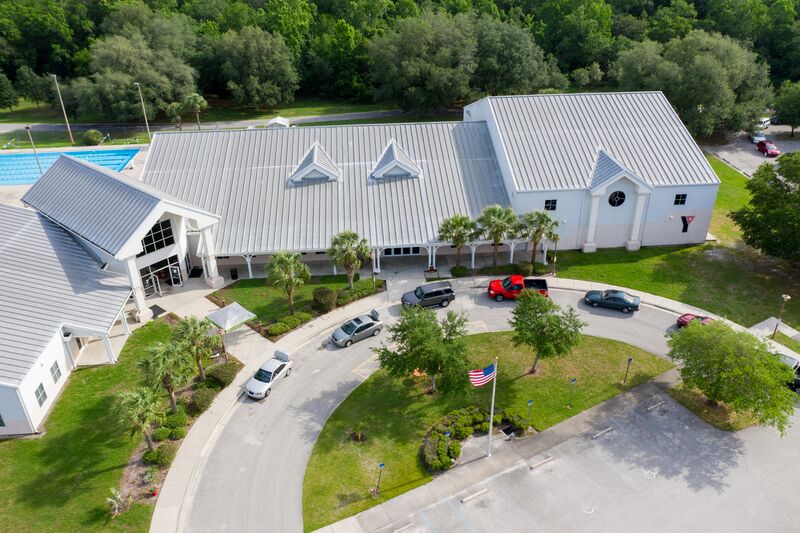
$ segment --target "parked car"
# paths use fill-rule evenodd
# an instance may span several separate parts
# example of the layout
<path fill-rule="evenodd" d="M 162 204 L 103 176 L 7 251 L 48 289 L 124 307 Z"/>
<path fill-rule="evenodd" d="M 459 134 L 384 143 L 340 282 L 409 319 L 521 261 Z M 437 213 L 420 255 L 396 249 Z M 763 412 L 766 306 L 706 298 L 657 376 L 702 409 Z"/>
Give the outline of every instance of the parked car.
<path fill-rule="evenodd" d="M 585 302 L 594 308 L 603 307 L 620 310 L 624 313 L 628 313 L 639 310 L 640 302 L 640 297 L 630 295 L 623 291 L 610 289 L 603 291 L 592 290 L 586 293 L 584 298 Z"/>
<path fill-rule="evenodd" d="M 791 367 L 794 372 L 794 380 L 787 384 L 792 391 L 800 392 L 800 361 L 794 358 L 787 355 L 782 354 L 778 354 L 781 360 L 786 364 Z"/>
<path fill-rule="evenodd" d="M 331 340 L 337 345 L 341 347 L 349 347 L 355 342 L 359 341 L 372 336 L 377 336 L 383 328 L 383 323 L 379 319 L 379 314 L 377 310 L 373 309 L 370 313 L 356 317 L 344 323 L 332 333 Z"/>
<path fill-rule="evenodd" d="M 678 328 L 682 328 L 687 326 L 691 323 L 696 321 L 704 325 L 709 324 L 715 320 L 710 317 L 703 316 L 697 315 L 691 313 L 687 313 L 678 317 L 676 324 Z"/>
<path fill-rule="evenodd" d="M 757 127 L 762 130 L 767 129 L 771 123 L 771 121 L 770 117 L 761 117 L 757 123 Z"/>
<path fill-rule="evenodd" d="M 258 400 L 268 397 L 279 379 L 290 375 L 293 362 L 285 352 L 280 351 L 276 351 L 273 357 L 268 360 L 261 366 L 253 377 L 248 380 L 245 387 L 246 394 L 251 398 Z"/>
<path fill-rule="evenodd" d="M 772 141 L 766 140 L 757 143 L 756 148 L 758 152 L 763 153 L 767 157 L 776 157 L 780 155 L 780 151 Z"/>
<path fill-rule="evenodd" d="M 547 281 L 544 279 L 529 277 L 524 277 L 520 275 L 513 275 L 504 279 L 490 280 L 488 288 L 488 296 L 499 302 L 505 299 L 515 299 L 522 290 L 534 290 L 546 297 L 549 297 Z"/>
<path fill-rule="evenodd" d="M 766 141 L 765 133 L 761 130 L 754 130 L 750 135 L 751 142 L 754 144 L 758 144 L 759 142 Z"/>
<path fill-rule="evenodd" d="M 401 299 L 402 306 L 408 306 L 419 305 L 423 307 L 438 305 L 442 307 L 446 307 L 456 298 L 451 283 L 447 281 L 439 281 L 418 286 L 415 290 L 404 293 Z"/>
<path fill-rule="evenodd" d="M 774 125 L 778 125 L 780 124 L 780 120 L 777 114 L 773 114 L 770 118 L 770 124 Z"/>

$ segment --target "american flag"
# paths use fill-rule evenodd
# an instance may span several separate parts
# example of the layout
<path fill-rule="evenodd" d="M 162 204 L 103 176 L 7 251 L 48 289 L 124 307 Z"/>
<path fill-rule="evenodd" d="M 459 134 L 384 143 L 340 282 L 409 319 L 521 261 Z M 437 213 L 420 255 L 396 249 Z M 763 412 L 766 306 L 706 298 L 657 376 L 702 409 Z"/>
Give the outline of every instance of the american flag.
<path fill-rule="evenodd" d="M 468 371 L 469 378 L 472 385 L 476 387 L 479 387 L 491 381 L 495 378 L 496 373 L 495 364 L 493 363 L 487 367 L 482 369 L 477 369 Z"/>

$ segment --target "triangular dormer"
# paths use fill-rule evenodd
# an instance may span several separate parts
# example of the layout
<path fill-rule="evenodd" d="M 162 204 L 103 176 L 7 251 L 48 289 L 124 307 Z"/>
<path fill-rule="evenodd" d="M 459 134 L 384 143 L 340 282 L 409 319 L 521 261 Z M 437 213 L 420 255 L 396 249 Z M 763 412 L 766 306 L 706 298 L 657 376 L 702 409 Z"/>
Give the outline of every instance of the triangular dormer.
<path fill-rule="evenodd" d="M 420 168 L 416 163 L 394 140 L 391 140 L 383 152 L 371 174 L 372 178 L 379 180 L 386 179 L 419 178 L 422 173 Z"/>
<path fill-rule="evenodd" d="M 337 166 L 321 146 L 315 142 L 305 154 L 301 161 L 294 170 L 290 176 L 290 180 L 294 183 L 301 183 L 327 181 L 338 181 L 341 177 L 341 172 Z"/>
<path fill-rule="evenodd" d="M 648 184 L 640 177 L 620 162 L 602 147 L 599 147 L 592 172 L 589 188 L 593 190 L 604 188 L 620 179 L 624 177 L 645 189 L 652 190 L 652 187 Z"/>

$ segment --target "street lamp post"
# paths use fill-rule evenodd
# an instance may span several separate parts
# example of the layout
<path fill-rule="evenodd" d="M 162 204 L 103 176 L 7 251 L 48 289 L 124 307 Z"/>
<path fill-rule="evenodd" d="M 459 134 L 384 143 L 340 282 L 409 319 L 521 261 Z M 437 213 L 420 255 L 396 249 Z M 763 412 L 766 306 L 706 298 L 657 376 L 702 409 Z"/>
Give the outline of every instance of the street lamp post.
<path fill-rule="evenodd" d="M 785 307 L 786 303 L 791 300 L 791 296 L 787 294 L 782 294 L 782 300 L 781 305 L 779 309 L 779 313 L 775 327 L 773 332 L 771 338 L 774 339 L 782 322 L 782 317 Z"/>
<path fill-rule="evenodd" d="M 571 378 L 570 382 L 571 384 L 570 395 L 568 407 L 570 408 L 572 407 L 572 403 L 575 385 L 577 380 L 577 378 Z"/>
<path fill-rule="evenodd" d="M 74 141 L 67 115 L 57 79 L 57 75 L 53 74 L 52 76 L 54 80 L 55 85 L 57 92 L 65 122 L 67 128 L 70 141 L 71 144 L 74 145 Z"/>
<path fill-rule="evenodd" d="M 148 137 L 152 142 L 152 136 L 150 130 L 146 112 L 146 110 L 141 89 L 139 82 L 135 82 L 134 84 L 137 88 L 139 96 L 143 114 L 145 124 L 148 136 Z"/>
<path fill-rule="evenodd" d="M 43 172 L 36 148 L 33 140 L 31 131 L 32 127 L 29 123 L 25 127 L 28 134 L 29 138 L 37 164 L 40 172 L 40 177 L 43 173 Z"/>
<path fill-rule="evenodd" d="M 623 381 L 623 385 L 627 384 L 627 379 L 630 367 L 633 360 L 633 357 L 629 357 L 627 360 L 627 365 L 625 375 Z"/>

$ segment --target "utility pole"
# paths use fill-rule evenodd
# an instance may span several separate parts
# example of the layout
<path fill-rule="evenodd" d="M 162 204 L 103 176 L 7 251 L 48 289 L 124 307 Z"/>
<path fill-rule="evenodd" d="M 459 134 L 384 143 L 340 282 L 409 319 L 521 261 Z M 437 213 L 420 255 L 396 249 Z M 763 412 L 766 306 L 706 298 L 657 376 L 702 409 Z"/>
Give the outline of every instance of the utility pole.
<path fill-rule="evenodd" d="M 152 141 L 152 136 L 151 134 L 147 117 L 146 110 L 141 89 L 139 82 L 135 82 L 134 84 L 137 88 L 142 110 L 146 128 L 149 140 Z"/>
<path fill-rule="evenodd" d="M 771 338 L 774 339 L 782 322 L 782 318 L 784 311 L 786 303 L 791 300 L 791 296 L 787 294 L 782 294 L 782 300 L 781 305 L 779 309 L 779 314 Z"/>
<path fill-rule="evenodd" d="M 38 167 L 40 172 L 40 177 L 43 173 L 43 172 L 35 145 L 33 141 L 31 131 L 32 127 L 29 123 L 25 127 L 28 134 L 29 138 Z"/>
<path fill-rule="evenodd" d="M 57 75 L 53 74 L 52 77 L 53 77 L 57 93 L 64 118 L 68 132 L 69 137 L 71 145 L 75 144 L 68 119 L 63 100 L 60 90 L 57 78 Z"/>

